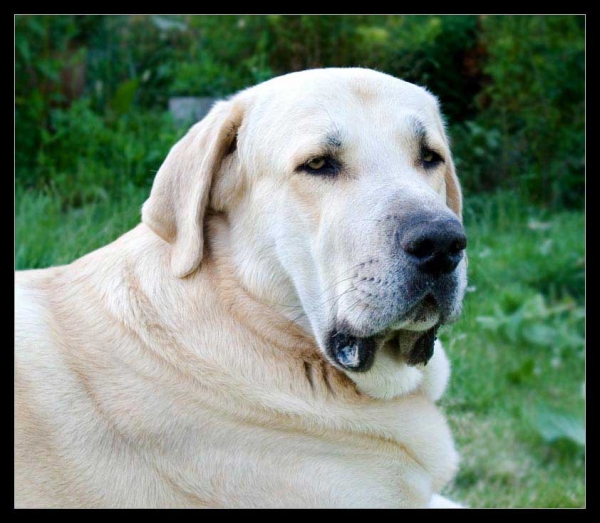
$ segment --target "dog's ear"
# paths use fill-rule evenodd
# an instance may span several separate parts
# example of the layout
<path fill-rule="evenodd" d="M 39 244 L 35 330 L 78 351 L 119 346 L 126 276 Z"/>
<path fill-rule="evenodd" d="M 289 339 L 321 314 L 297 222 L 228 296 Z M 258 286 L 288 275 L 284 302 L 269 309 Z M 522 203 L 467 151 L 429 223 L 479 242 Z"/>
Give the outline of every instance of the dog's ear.
<path fill-rule="evenodd" d="M 462 195 L 460 186 L 451 157 L 448 162 L 445 175 L 446 195 L 446 203 L 451 210 L 455 213 L 462 222 Z"/>
<path fill-rule="evenodd" d="M 457 216 L 462 223 L 462 196 L 461 187 L 455 169 L 451 154 L 446 162 L 446 171 L 444 176 L 446 200 L 446 204 Z M 446 131 L 446 127 L 438 99 L 434 96 L 434 100 L 437 110 L 435 113 L 438 127 L 449 150 L 450 146 L 450 141 Z"/>
<path fill-rule="evenodd" d="M 225 156 L 234 150 L 237 132 L 241 123 L 243 112 L 240 106 L 233 101 L 218 101 L 203 120 L 194 125 L 182 139 L 172 148 L 155 177 L 150 196 L 142 207 L 142 221 L 156 234 L 171 245 L 171 268 L 176 277 L 183 278 L 197 269 L 202 259 L 204 246 L 203 229 L 204 216 L 209 202 L 211 186 Z"/>

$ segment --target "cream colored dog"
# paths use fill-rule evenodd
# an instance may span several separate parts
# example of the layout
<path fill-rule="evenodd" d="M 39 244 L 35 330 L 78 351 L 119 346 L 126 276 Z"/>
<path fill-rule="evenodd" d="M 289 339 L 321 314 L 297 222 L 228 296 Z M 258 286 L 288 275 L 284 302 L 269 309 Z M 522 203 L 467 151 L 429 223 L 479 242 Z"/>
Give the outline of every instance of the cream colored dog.
<path fill-rule="evenodd" d="M 142 223 L 111 244 L 65 266 L 17 273 L 16 297 L 16 507 L 417 507 L 454 505 L 437 494 L 457 470 L 457 456 L 445 418 L 433 403 L 442 395 L 449 376 L 449 363 L 435 336 L 437 327 L 458 317 L 466 283 L 460 192 L 436 99 L 424 89 L 376 71 L 362 69 L 322 69 L 290 74 L 265 82 L 220 102 L 174 146 L 161 168 L 142 212 Z"/>

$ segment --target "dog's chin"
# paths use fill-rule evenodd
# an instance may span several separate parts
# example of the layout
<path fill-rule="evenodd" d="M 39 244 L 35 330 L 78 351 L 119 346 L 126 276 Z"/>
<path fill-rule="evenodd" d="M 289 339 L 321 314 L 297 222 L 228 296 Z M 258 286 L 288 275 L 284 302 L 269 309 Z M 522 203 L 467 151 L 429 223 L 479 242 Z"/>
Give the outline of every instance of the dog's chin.
<path fill-rule="evenodd" d="M 382 331 L 369 336 L 359 336 L 354 334 L 350 326 L 346 326 L 330 331 L 327 338 L 326 349 L 329 356 L 341 367 L 345 370 L 355 372 L 367 372 L 372 366 L 375 359 L 376 352 L 386 346 L 387 353 L 392 354 L 394 358 L 411 366 L 420 365 L 426 365 L 433 355 L 437 330 L 441 323 L 440 314 L 434 302 L 426 298 L 416 306 L 402 319 L 393 323 L 389 327 Z"/>

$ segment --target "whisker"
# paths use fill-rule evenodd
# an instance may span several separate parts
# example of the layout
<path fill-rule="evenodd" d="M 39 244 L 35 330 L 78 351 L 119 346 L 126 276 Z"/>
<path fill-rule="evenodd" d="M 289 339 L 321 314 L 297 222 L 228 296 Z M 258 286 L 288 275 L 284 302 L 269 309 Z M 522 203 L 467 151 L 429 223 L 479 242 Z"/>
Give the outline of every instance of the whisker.
<path fill-rule="evenodd" d="M 356 321 L 356 324 L 359 325 L 360 323 L 360 321 L 364 313 L 369 309 L 369 305 L 368 303 L 364 303 L 364 307 L 360 314 L 359 315 Z"/>
<path fill-rule="evenodd" d="M 367 304 L 363 302 L 362 298 L 359 297 L 357 301 L 355 302 L 351 308 L 346 311 L 346 314 L 348 314 L 354 310 L 359 303 L 363 303 L 365 305 Z"/>
<path fill-rule="evenodd" d="M 347 289 L 338 295 L 328 299 L 321 303 L 319 303 L 319 306 L 323 306 L 327 304 L 329 302 L 333 300 L 335 300 L 335 302 L 330 305 L 335 306 L 341 297 L 350 292 L 360 290 L 354 286 L 352 286 L 348 289 Z"/>

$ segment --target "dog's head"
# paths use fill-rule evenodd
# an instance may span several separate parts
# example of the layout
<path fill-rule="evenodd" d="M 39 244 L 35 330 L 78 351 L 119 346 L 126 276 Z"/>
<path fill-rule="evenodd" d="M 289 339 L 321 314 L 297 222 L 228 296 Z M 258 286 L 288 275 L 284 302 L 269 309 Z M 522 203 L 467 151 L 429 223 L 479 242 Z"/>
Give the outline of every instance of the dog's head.
<path fill-rule="evenodd" d="M 313 334 L 321 350 L 333 365 L 346 372 L 360 387 L 376 396 L 395 396 L 394 390 L 378 390 L 408 367 L 423 366 L 431 356 L 437 327 L 458 318 L 466 284 L 465 234 L 461 222 L 461 194 L 436 98 L 425 89 L 376 71 L 361 69 L 322 69 L 284 75 L 239 93 L 227 101 L 219 102 L 171 151 L 157 175 L 152 192 L 143 209 L 143 221 L 172 246 L 171 266 L 175 275 L 184 278 L 199 267 L 203 253 L 203 218 L 209 208 L 226 214 L 230 225 L 231 248 L 241 283 L 260 300 L 278 309 Z"/>

